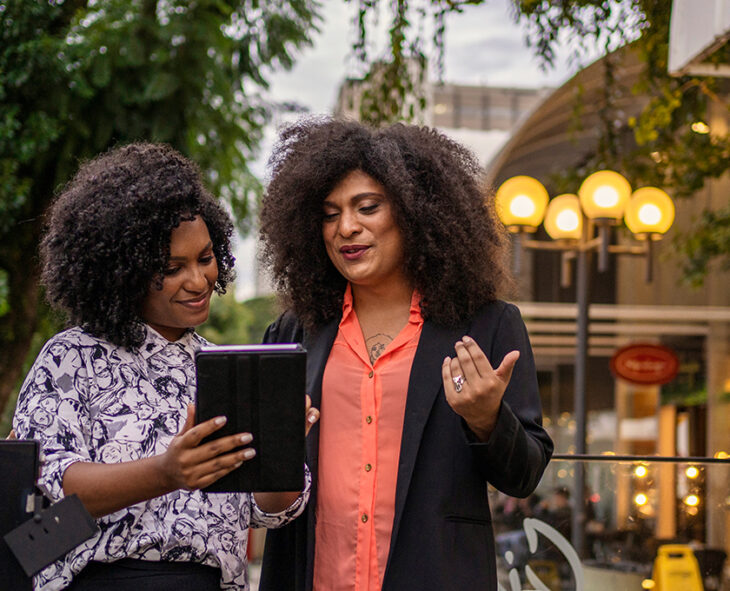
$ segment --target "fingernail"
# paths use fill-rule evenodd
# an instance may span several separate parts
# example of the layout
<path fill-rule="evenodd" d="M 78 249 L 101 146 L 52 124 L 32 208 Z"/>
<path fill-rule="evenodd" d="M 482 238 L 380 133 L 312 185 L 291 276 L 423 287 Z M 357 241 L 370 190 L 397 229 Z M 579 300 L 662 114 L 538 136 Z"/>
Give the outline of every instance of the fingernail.
<path fill-rule="evenodd" d="M 239 439 L 242 444 L 245 444 L 251 442 L 253 438 L 252 434 L 248 433 L 245 433 L 241 435 Z"/>
<path fill-rule="evenodd" d="M 256 455 L 256 451 L 253 449 L 247 449 L 243 451 L 243 457 L 247 459 L 251 459 L 252 458 Z"/>
<path fill-rule="evenodd" d="M 238 462 L 234 465 L 234 469 L 239 468 L 243 463 L 244 462 L 240 461 Z"/>
<path fill-rule="evenodd" d="M 223 416 L 222 416 L 215 418 L 215 424 L 218 425 L 222 425 L 226 423 L 227 421 L 227 417 Z"/>
<path fill-rule="evenodd" d="M 450 362 L 450 357 L 446 356 L 443 361 L 442 364 L 446 364 L 446 363 Z"/>
<path fill-rule="evenodd" d="M 307 420 L 308 420 L 308 422 L 313 424 L 314 423 L 316 422 L 316 416 L 314 415 L 310 415 Z"/>
<path fill-rule="evenodd" d="M 468 343 L 473 342 L 473 338 L 472 340 L 469 336 L 465 335 L 462 339 L 462 340 L 464 343 Z"/>

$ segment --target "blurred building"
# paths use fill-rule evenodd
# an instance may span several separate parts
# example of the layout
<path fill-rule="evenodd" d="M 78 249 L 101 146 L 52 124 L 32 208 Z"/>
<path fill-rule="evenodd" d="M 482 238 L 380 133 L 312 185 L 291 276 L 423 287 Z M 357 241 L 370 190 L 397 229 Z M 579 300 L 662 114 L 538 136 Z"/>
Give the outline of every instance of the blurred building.
<path fill-rule="evenodd" d="M 417 107 L 413 99 L 404 106 L 405 111 L 413 105 L 415 113 L 414 120 L 419 123 L 435 127 L 470 148 L 485 166 L 512 133 L 552 89 L 546 88 L 517 88 L 463 85 L 450 83 L 435 83 L 425 80 L 422 87 L 426 108 Z M 346 79 L 341 86 L 333 113 L 337 117 L 359 119 L 361 98 L 365 83 L 360 79 Z"/>

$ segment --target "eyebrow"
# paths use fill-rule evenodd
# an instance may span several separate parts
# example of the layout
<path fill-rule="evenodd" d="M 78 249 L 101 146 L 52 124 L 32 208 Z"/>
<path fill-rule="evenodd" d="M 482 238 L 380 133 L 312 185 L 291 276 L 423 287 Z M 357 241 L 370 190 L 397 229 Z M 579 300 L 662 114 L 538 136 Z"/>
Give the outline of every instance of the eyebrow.
<path fill-rule="evenodd" d="M 369 192 L 364 192 L 356 194 L 350 197 L 350 201 L 358 201 L 370 197 L 374 196 L 378 197 L 385 198 L 385 194 L 380 192 L 372 191 L 367 191 Z M 329 201 L 325 198 L 323 201 L 323 205 L 336 206 L 333 202 Z"/>
<path fill-rule="evenodd" d="M 168 261 L 182 261 L 186 260 L 187 257 L 177 256 L 170 256 Z M 203 248 L 201 250 L 199 254 L 201 254 L 207 251 L 212 249 L 213 245 L 212 241 L 208 241 L 210 242 Z"/>

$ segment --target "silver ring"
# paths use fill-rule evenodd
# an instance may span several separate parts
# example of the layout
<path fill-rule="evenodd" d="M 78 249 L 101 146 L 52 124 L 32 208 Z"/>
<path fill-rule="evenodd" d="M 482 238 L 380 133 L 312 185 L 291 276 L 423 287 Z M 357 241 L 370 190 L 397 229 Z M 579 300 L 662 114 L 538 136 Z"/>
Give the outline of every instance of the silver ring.
<path fill-rule="evenodd" d="M 456 392 L 458 393 L 462 390 L 463 386 L 463 384 L 467 381 L 460 375 L 453 377 L 452 380 L 454 383 L 454 387 Z"/>

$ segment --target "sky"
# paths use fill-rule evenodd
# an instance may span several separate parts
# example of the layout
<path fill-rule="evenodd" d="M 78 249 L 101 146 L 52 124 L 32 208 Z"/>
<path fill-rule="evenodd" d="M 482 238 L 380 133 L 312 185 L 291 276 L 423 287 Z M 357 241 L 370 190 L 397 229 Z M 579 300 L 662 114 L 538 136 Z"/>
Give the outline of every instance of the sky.
<path fill-rule="evenodd" d="M 561 85 L 576 71 L 567 67 L 567 49 L 558 55 L 555 68 L 546 72 L 540 69 L 538 61 L 525 43 L 525 27 L 515 23 L 510 10 L 510 0 L 487 0 L 482 6 L 467 7 L 462 14 L 448 15 L 446 25 L 444 66 L 444 81 L 459 84 L 505 86 L 532 88 Z M 314 45 L 298 52 L 295 66 L 289 71 L 276 72 L 270 75 L 269 97 L 277 102 L 294 101 L 308 108 L 311 113 L 330 113 L 335 103 L 339 86 L 348 73 L 348 66 L 353 64 L 350 49 L 355 34 L 353 24 L 357 7 L 357 3 L 340 0 L 322 0 L 322 14 L 324 18 L 319 33 L 313 33 Z M 237 270 L 236 295 L 240 300 L 253 296 L 255 245 L 252 237 L 239 242 L 237 250 Z M 284 122 L 279 118 L 267 130 L 261 148 L 261 157 L 251 165 L 253 173 L 266 180 L 266 158 L 276 137 L 276 128 Z M 387 24 L 387 15 L 381 15 L 375 38 L 382 41 Z M 390 2 L 380 2 L 387 7 Z"/>

